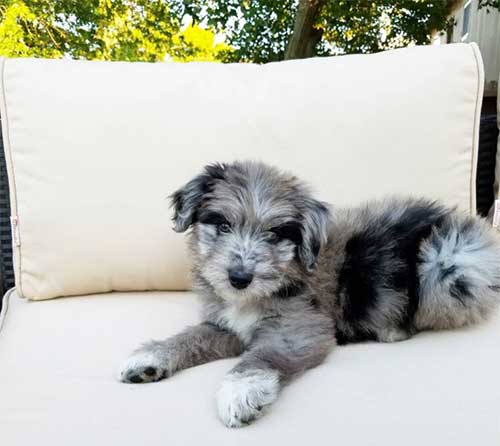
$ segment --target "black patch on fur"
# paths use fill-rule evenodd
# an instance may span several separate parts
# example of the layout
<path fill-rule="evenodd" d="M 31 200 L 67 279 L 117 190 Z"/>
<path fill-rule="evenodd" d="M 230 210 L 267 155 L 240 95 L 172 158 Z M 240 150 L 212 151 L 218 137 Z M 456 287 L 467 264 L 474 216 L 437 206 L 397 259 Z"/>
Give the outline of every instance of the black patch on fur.
<path fill-rule="evenodd" d="M 457 267 L 455 266 L 457 265 L 452 265 L 446 268 L 444 266 L 442 262 L 440 262 L 439 265 L 440 269 L 441 267 L 440 274 L 440 280 L 443 280 L 450 275 L 456 272 Z"/>
<path fill-rule="evenodd" d="M 309 302 L 312 308 L 317 309 L 320 307 L 320 303 L 318 299 L 313 297 L 312 297 Z"/>
<path fill-rule="evenodd" d="M 469 298 L 473 296 L 470 290 L 470 284 L 466 280 L 466 279 L 463 275 L 460 276 L 450 285 L 449 290 L 451 296 L 461 302 L 461 304 L 465 306 L 465 299 Z"/>
<path fill-rule="evenodd" d="M 286 239 L 292 241 L 296 245 L 300 245 L 303 239 L 302 234 L 302 223 L 295 221 L 290 221 L 280 226 L 269 229 L 271 233 L 272 231 L 277 237 L 277 242 Z"/>
<path fill-rule="evenodd" d="M 391 218 L 391 210 L 372 219 L 368 227 L 356 234 L 346 243 L 345 250 L 346 257 L 339 273 L 339 291 L 344 297 L 344 319 L 354 330 L 364 340 L 365 335 L 359 323 L 367 318 L 369 311 L 376 306 L 385 287 L 405 294 L 405 309 L 394 323 L 404 329 L 411 330 L 411 325 L 419 303 L 419 284 L 417 272 L 419 248 L 422 240 L 429 236 L 434 226 L 439 226 L 447 213 L 445 209 L 433 203 L 422 201 L 410 204 L 397 221 Z"/>
<path fill-rule="evenodd" d="M 213 329 L 218 332 L 223 333 L 228 333 L 228 330 L 224 328 L 213 322 L 209 321 L 205 321 L 200 325 L 204 325 Z"/>
<path fill-rule="evenodd" d="M 323 233 L 326 228 L 327 222 L 330 218 L 330 213 L 326 205 L 319 201 L 312 199 L 305 200 L 302 219 L 309 222 L 303 224 L 304 231 L 301 249 L 297 252 L 299 261 L 305 266 L 307 272 L 311 272 L 315 265 L 321 248 Z"/>
<path fill-rule="evenodd" d="M 311 243 L 311 250 L 315 258 L 316 257 L 317 257 L 319 253 L 320 249 L 320 244 L 318 240 L 314 239 Z"/>
<path fill-rule="evenodd" d="M 275 294 L 276 297 L 283 299 L 294 297 L 303 292 L 305 285 L 303 282 L 295 282 L 288 284 L 279 289 Z"/>
<path fill-rule="evenodd" d="M 344 310 L 344 319 L 350 322 L 354 322 L 364 319 L 368 310 L 377 301 L 377 288 L 376 290 L 377 279 L 376 270 L 380 267 L 377 255 L 377 239 L 366 233 L 362 233 L 354 236 L 347 242 L 345 249 L 346 257 L 339 276 L 339 287 L 345 291 L 346 299 L 346 304 Z"/>
<path fill-rule="evenodd" d="M 225 165 L 217 163 L 205 166 L 203 173 L 197 176 L 190 181 L 182 188 L 176 191 L 170 196 L 171 204 L 174 209 L 173 221 L 175 222 L 181 213 L 185 211 L 184 207 L 188 207 L 191 214 L 186 226 L 190 226 L 198 221 L 198 210 L 204 200 L 205 195 L 212 190 L 216 180 L 225 180 Z"/>
<path fill-rule="evenodd" d="M 225 178 L 226 164 L 215 163 L 205 166 L 205 170 L 209 177 L 213 180 L 217 179 L 220 180 L 224 180 Z"/>
<path fill-rule="evenodd" d="M 374 333 L 366 332 L 357 332 L 352 335 L 348 335 L 342 331 L 338 330 L 335 334 L 336 340 L 338 345 L 346 345 L 351 343 L 355 343 L 371 341 L 377 341 L 377 337 Z"/>
<path fill-rule="evenodd" d="M 211 225 L 215 225 L 217 226 L 223 224 L 229 224 L 229 223 L 225 217 L 221 214 L 216 212 L 204 210 L 201 210 L 198 214 L 198 221 L 201 223 Z"/>
<path fill-rule="evenodd" d="M 142 383 L 143 381 L 143 379 L 138 375 L 133 375 L 128 377 L 128 380 L 133 383 Z"/>

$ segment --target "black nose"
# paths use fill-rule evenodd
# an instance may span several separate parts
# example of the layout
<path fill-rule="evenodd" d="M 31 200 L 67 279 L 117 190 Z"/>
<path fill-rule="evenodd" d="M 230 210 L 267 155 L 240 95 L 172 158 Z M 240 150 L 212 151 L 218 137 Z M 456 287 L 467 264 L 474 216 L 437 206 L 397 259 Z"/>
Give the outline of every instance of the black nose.
<path fill-rule="evenodd" d="M 241 269 L 230 269 L 228 272 L 230 282 L 233 287 L 239 289 L 243 289 L 247 287 L 251 282 L 253 278 L 253 275 Z"/>

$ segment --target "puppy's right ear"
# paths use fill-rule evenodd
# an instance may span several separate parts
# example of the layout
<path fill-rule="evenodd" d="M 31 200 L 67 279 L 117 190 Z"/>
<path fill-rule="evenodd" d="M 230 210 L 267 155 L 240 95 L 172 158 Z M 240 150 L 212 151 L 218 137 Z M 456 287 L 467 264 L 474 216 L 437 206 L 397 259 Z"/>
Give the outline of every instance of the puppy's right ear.
<path fill-rule="evenodd" d="M 173 217 L 174 225 L 175 232 L 184 232 L 193 224 L 197 222 L 197 212 L 206 194 L 211 191 L 216 180 L 224 180 L 226 165 L 222 164 L 214 164 L 205 166 L 204 171 L 190 181 L 183 187 L 175 192 L 170 197 L 171 207 L 175 208 Z"/>

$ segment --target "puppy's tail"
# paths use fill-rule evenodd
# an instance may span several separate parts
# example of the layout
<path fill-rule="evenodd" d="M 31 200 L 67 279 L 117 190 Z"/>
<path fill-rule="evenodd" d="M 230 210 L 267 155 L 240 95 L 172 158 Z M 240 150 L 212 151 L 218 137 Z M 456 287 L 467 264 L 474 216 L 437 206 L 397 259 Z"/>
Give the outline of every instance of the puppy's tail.
<path fill-rule="evenodd" d="M 453 214 L 444 218 L 443 222 L 433 228 L 431 235 L 423 241 L 420 250 L 418 271 L 420 290 L 420 303 L 415 318 L 416 329 L 443 329 L 470 325 L 486 319 L 493 313 L 500 303 L 500 236 L 485 220 Z"/>

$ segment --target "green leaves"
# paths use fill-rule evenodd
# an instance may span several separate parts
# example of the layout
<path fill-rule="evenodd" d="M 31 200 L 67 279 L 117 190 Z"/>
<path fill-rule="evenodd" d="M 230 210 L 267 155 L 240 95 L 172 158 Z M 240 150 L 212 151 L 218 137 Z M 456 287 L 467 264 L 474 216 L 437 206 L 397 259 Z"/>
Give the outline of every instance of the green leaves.
<path fill-rule="evenodd" d="M 96 17 L 93 37 L 93 47 L 88 49 L 92 58 L 105 60 L 146 61 L 160 61 L 165 59 L 172 45 L 173 36 L 181 28 L 178 19 L 172 16 L 166 3 L 159 1 L 121 1 L 101 0 L 96 10 Z"/>
<path fill-rule="evenodd" d="M 317 24 L 323 31 L 323 42 L 318 51 L 324 54 L 372 53 L 392 48 L 402 47 L 411 44 L 422 44 L 429 43 L 433 32 L 445 29 L 448 15 L 447 0 L 424 1 L 412 0 L 401 0 L 397 2 L 353 0 L 329 1 L 322 10 Z"/>
<path fill-rule="evenodd" d="M 22 1 L 17 1 L 4 4 L 0 4 L 0 13 L 2 19 L 0 23 L 0 54 L 11 57 L 27 57 L 31 56 L 52 57 L 59 57 L 62 55 L 61 48 L 62 44 L 60 31 L 43 17 L 39 17 Z"/>
<path fill-rule="evenodd" d="M 259 63 L 282 60 L 293 30 L 299 0 L 56 0 L 0 0 L 0 54 L 12 57 L 66 57 L 88 59 L 140 61 L 160 61 L 168 59 L 179 61 L 250 61 Z M 296 34 L 299 43 L 309 43 L 308 52 L 318 56 L 357 53 L 370 53 L 415 44 L 427 44 L 434 32 L 445 30 L 449 22 L 450 9 L 456 6 L 457 0 L 401 0 L 394 2 L 383 0 L 325 0 L 314 14 L 313 33 Z M 479 7 L 500 8 L 500 0 L 480 0 Z"/>
<path fill-rule="evenodd" d="M 280 60 L 284 58 L 287 43 L 292 30 L 298 0 L 227 0 L 223 1 L 205 0 L 175 0 L 169 3 L 177 4 L 177 10 L 194 18 L 195 22 L 206 24 L 215 31 L 225 34 L 225 41 L 234 49 L 223 59 L 227 61 L 251 61 L 260 63 Z"/>
<path fill-rule="evenodd" d="M 495 8 L 500 10 L 500 0 L 479 0 L 478 9 L 485 8 L 487 8 L 488 13 L 490 9 L 491 8 Z"/>
<path fill-rule="evenodd" d="M 445 30 L 452 3 L 448 0 L 401 0 L 394 2 L 383 0 L 326 0 L 323 4 L 316 18 L 315 28 L 321 31 L 322 38 L 315 48 L 315 55 L 328 55 L 358 53 L 369 53 L 415 44 L 428 43 L 433 32 Z M 177 10 L 194 17 L 196 21 L 207 24 L 218 32 L 225 32 L 226 42 L 234 48 L 227 60 L 240 61 L 269 62 L 283 59 L 292 30 L 299 0 L 228 0 L 224 1 L 206 0 L 174 0 L 169 3 L 176 5 Z M 496 2 L 500 0 L 481 0 L 485 2 Z"/>
<path fill-rule="evenodd" d="M 197 25 L 182 26 L 182 12 L 173 3 L 162 0 L 38 0 L 10 1 L 0 0 L 0 55 L 12 57 L 42 57 L 57 58 L 65 56 L 73 58 L 107 60 L 144 61 L 160 61 L 170 58 L 181 61 L 198 59 L 209 60 L 221 60 L 231 53 L 231 47 L 215 41 L 214 33 Z"/>
<path fill-rule="evenodd" d="M 228 59 L 232 52 L 232 48 L 228 45 L 222 42 L 216 42 L 216 37 L 214 33 L 191 23 L 182 31 L 173 37 L 173 46 L 170 55 L 174 61 L 214 61 Z"/>

